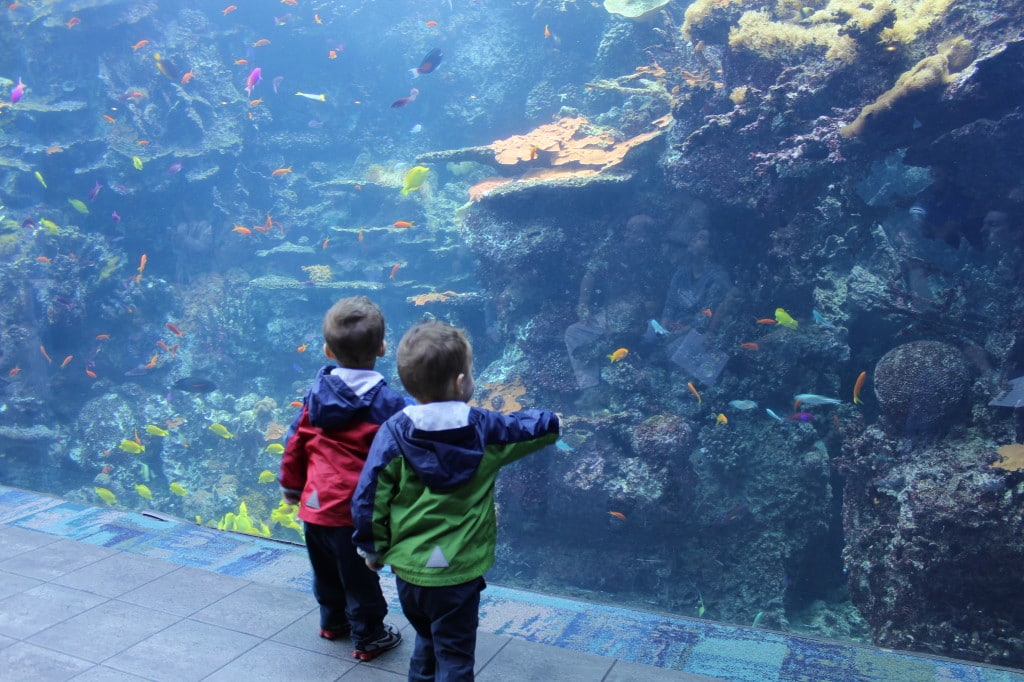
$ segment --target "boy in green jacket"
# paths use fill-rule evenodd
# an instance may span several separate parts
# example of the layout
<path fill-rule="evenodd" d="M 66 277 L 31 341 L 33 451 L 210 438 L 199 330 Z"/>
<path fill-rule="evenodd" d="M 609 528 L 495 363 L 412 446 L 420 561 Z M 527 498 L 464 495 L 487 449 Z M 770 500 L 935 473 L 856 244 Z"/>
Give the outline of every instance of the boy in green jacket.
<path fill-rule="evenodd" d="M 493 564 L 497 531 L 493 492 L 499 468 L 557 441 L 560 425 L 556 414 L 545 410 L 527 410 L 507 415 L 466 405 L 475 388 L 472 373 L 472 348 L 462 331 L 434 320 L 413 326 L 402 339 L 397 350 L 398 373 L 406 390 L 419 402 L 389 418 L 375 436 L 351 506 L 356 530 L 353 539 L 370 569 L 392 566 L 403 611 L 417 633 L 408 680 L 473 680 L 480 593 L 486 586 L 483 575 Z"/>

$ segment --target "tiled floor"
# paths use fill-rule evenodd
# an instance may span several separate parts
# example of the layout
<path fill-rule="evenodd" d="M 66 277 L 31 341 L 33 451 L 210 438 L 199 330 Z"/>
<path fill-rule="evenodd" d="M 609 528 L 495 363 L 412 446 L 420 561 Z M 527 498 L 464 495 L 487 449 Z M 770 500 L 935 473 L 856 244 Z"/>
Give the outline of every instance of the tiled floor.
<path fill-rule="evenodd" d="M 399 649 L 364 664 L 351 659 L 351 643 L 319 639 L 316 605 L 308 591 L 308 569 L 302 548 L 202 528 L 183 522 L 79 504 L 0 486 L 0 680 L 358 680 L 367 682 L 404 680 L 414 635 L 398 609 L 391 577 L 382 581 L 393 607 L 389 620 L 401 628 L 405 639 Z M 1024 682 L 1023 673 L 711 623 L 642 613 L 491 586 L 484 592 L 477 655 L 477 680 L 498 681 L 753 680 L 948 682 Z"/>

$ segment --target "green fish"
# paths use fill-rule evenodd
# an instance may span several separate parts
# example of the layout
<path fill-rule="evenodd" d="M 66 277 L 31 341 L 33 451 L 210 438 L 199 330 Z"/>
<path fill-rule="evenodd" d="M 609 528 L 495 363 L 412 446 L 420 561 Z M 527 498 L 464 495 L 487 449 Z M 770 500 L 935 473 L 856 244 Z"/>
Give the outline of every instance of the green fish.
<path fill-rule="evenodd" d="M 235 436 L 223 425 L 215 422 L 208 428 L 216 434 L 226 439 L 230 439 Z"/>
<path fill-rule="evenodd" d="M 48 188 L 48 187 L 40 171 L 35 171 L 34 174 L 35 177 L 38 181 L 44 188 L 44 189 Z"/>
<path fill-rule="evenodd" d="M 276 477 L 274 473 L 268 470 L 264 470 L 259 474 L 258 481 L 260 483 L 268 483 L 276 481 Z"/>
<path fill-rule="evenodd" d="M 415 166 L 409 170 L 405 176 L 401 193 L 404 196 L 413 191 L 419 190 L 424 182 L 429 171 L 429 168 L 422 166 Z"/>
<path fill-rule="evenodd" d="M 137 156 L 133 156 L 132 159 L 133 166 L 138 170 L 141 171 L 143 170 L 143 161 Z"/>
<path fill-rule="evenodd" d="M 111 505 L 115 504 L 117 500 L 116 496 L 113 492 L 106 488 L 100 487 L 95 487 L 94 491 L 106 504 Z"/>
<path fill-rule="evenodd" d="M 780 325 L 794 330 L 798 329 L 799 323 L 787 313 L 782 307 L 776 309 L 775 314 L 775 320 Z"/>
<path fill-rule="evenodd" d="M 119 448 L 132 454 L 139 454 L 145 451 L 145 447 L 130 439 L 123 439 L 119 445 Z"/>
<path fill-rule="evenodd" d="M 89 210 L 86 204 L 78 199 L 68 199 L 69 203 L 74 209 L 80 213 L 85 214 L 89 214 Z"/>
<path fill-rule="evenodd" d="M 147 500 L 152 501 L 153 497 L 151 490 L 146 485 L 142 484 L 136 484 L 135 489 L 139 495 L 141 497 Z"/>
<path fill-rule="evenodd" d="M 40 225 L 45 228 L 48 234 L 55 235 L 59 233 L 59 226 L 55 223 L 48 219 L 44 218 L 40 220 Z"/>
<path fill-rule="evenodd" d="M 187 489 L 186 489 L 180 484 L 176 482 L 171 482 L 169 488 L 170 492 L 181 497 L 185 497 L 188 493 Z"/>
<path fill-rule="evenodd" d="M 165 437 L 169 435 L 169 431 L 152 424 L 148 424 L 145 428 L 145 432 L 150 435 L 161 437 Z"/>
<path fill-rule="evenodd" d="M 285 449 L 283 445 L 279 443 L 272 443 L 267 446 L 265 450 L 267 452 L 276 455 L 280 455 L 284 453 Z"/>

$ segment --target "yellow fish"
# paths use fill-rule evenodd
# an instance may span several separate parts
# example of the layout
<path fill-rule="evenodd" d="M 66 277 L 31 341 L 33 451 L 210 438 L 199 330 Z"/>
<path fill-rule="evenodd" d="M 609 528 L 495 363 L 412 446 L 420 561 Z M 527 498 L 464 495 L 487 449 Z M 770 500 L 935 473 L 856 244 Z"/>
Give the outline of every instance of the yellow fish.
<path fill-rule="evenodd" d="M 114 505 L 117 501 L 116 495 L 113 492 L 106 488 L 100 487 L 95 487 L 94 491 L 103 501 L 109 505 Z"/>
<path fill-rule="evenodd" d="M 171 482 L 169 488 L 171 493 L 179 496 L 184 497 L 188 494 L 188 491 L 180 484 L 176 482 Z"/>
<path fill-rule="evenodd" d="M 405 176 L 401 193 L 404 196 L 413 191 L 419 190 L 424 182 L 429 171 L 429 168 L 422 166 L 415 166 L 407 172 Z"/>
<path fill-rule="evenodd" d="M 775 312 L 775 319 L 778 324 L 791 329 L 796 330 L 799 326 L 797 321 L 793 318 L 782 308 L 777 308 Z"/>
<path fill-rule="evenodd" d="M 40 171 L 35 171 L 34 174 L 35 177 L 38 181 L 44 188 L 48 188 L 43 176 Z"/>
<path fill-rule="evenodd" d="M 235 436 L 223 425 L 215 422 L 208 428 L 216 434 L 226 439 L 230 439 Z"/>
<path fill-rule="evenodd" d="M 141 497 L 147 500 L 152 501 L 153 497 L 151 490 L 146 485 L 142 484 L 135 484 L 135 489 L 139 495 Z"/>
<path fill-rule="evenodd" d="M 719 413 L 716 417 L 716 423 L 720 425 L 727 425 L 728 421 L 727 416 L 723 413 Z"/>
<path fill-rule="evenodd" d="M 266 452 L 277 455 L 283 454 L 285 450 L 284 446 L 279 443 L 271 443 L 266 448 Z"/>
<path fill-rule="evenodd" d="M 44 218 L 39 221 L 41 226 L 46 229 L 48 234 L 55 235 L 59 233 L 59 226 L 55 223 L 48 219 Z"/>
<path fill-rule="evenodd" d="M 613 363 L 620 361 L 628 355 L 629 351 L 625 348 L 619 348 L 607 356 L 612 364 Z"/>
<path fill-rule="evenodd" d="M 133 166 L 138 170 L 141 171 L 143 170 L 143 161 L 137 156 L 133 156 L 132 159 Z"/>
<path fill-rule="evenodd" d="M 80 213 L 85 214 L 89 214 L 89 210 L 86 204 L 78 199 L 68 199 L 69 203 L 74 209 Z"/>
<path fill-rule="evenodd" d="M 169 435 L 169 431 L 152 424 L 148 424 L 145 428 L 145 432 L 150 435 L 161 437 L 165 437 Z"/>
<path fill-rule="evenodd" d="M 141 454 L 145 449 L 145 447 L 130 439 L 123 439 L 119 445 L 119 448 L 132 454 Z"/>
<path fill-rule="evenodd" d="M 260 483 L 268 483 L 276 481 L 276 477 L 274 473 L 268 470 L 264 470 L 259 474 L 258 481 Z"/>
<path fill-rule="evenodd" d="M 325 102 L 326 98 L 324 94 L 315 94 L 305 93 L 300 91 L 295 93 L 295 95 L 316 101 Z"/>

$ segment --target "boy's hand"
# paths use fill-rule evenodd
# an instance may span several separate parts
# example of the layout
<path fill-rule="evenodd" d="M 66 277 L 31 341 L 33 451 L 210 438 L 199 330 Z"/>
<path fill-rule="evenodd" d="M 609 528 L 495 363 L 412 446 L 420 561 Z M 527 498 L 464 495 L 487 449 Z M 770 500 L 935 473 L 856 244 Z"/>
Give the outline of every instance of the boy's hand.
<path fill-rule="evenodd" d="M 371 570 L 375 572 L 379 572 L 384 566 L 384 565 L 371 558 L 366 558 L 365 561 L 366 566 Z"/>

